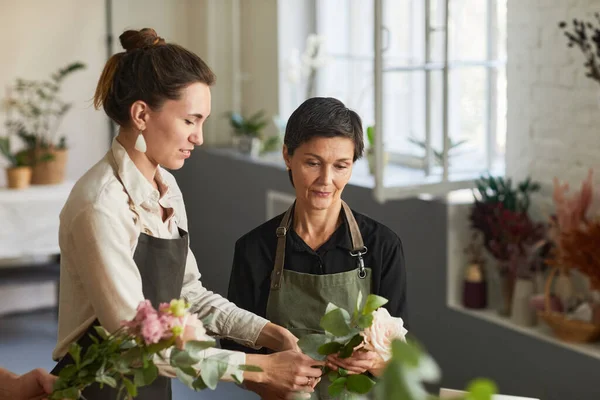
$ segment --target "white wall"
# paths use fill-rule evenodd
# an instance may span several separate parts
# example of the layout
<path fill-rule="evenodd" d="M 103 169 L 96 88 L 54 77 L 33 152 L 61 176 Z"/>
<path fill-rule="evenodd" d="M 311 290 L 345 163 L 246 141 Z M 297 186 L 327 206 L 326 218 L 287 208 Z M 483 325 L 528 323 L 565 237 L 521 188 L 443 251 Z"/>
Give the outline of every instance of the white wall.
<path fill-rule="evenodd" d="M 73 102 L 73 109 L 67 114 L 59 131 L 67 136 L 71 149 L 67 166 L 67 176 L 72 179 L 76 178 L 102 156 L 108 146 L 108 128 L 102 112 L 95 111 L 91 102 L 96 84 L 105 60 L 104 33 L 104 1 L 100 0 L 82 2 L 75 0 L 56 0 L 51 2 L 32 0 L 0 0 L 0 46 L 2 50 L 0 64 L 0 97 L 4 97 L 4 88 L 14 82 L 17 77 L 29 79 L 43 79 L 56 70 L 75 60 L 79 60 L 87 64 L 87 69 L 71 76 L 63 86 L 64 100 Z M 0 134 L 4 134 L 4 115 L 0 114 Z M 5 174 L 0 172 L 0 187 L 5 184 Z M 6 165 L 3 159 L 0 165 Z"/>
<path fill-rule="evenodd" d="M 584 75 L 583 56 L 578 49 L 567 49 L 567 41 L 558 27 L 559 21 L 593 17 L 593 12 L 600 12 L 600 2 L 596 0 L 508 0 L 508 63 L 507 70 L 508 90 L 507 174 L 521 178 L 530 174 L 545 185 L 545 202 L 555 176 L 562 180 L 569 180 L 578 186 L 590 167 L 598 167 L 600 159 L 600 85 Z M 600 168 L 595 175 L 596 182 L 600 182 Z"/>

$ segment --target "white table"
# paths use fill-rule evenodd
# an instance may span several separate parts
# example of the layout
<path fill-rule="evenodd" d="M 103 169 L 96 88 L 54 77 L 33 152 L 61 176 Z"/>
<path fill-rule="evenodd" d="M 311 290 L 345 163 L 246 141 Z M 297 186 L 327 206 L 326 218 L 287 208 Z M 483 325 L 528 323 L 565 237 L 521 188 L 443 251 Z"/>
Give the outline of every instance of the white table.
<path fill-rule="evenodd" d="M 0 265 L 10 264 L 14 265 L 19 260 L 41 258 L 59 254 L 58 236 L 59 220 L 59 214 L 66 201 L 73 186 L 74 182 L 69 181 L 56 185 L 33 185 L 26 189 L 20 190 L 14 190 L 0 187 Z"/>

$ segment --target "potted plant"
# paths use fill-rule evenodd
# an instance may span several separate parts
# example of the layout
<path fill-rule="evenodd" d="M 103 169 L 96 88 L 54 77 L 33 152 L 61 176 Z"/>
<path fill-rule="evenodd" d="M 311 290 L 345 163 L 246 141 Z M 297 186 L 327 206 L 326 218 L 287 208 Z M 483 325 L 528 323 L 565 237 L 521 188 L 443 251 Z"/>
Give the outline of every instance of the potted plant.
<path fill-rule="evenodd" d="M 456 156 L 456 149 L 464 145 L 468 141 L 465 139 L 454 142 L 451 138 L 448 138 L 448 144 L 449 152 L 448 150 L 449 163 L 451 157 Z M 443 152 L 432 148 L 431 150 L 433 154 L 433 159 L 436 166 L 443 166 Z M 411 143 L 426 151 L 427 147 L 425 141 L 413 137 L 409 137 L 408 140 Z M 422 158 L 423 169 L 425 167 L 426 161 L 424 155 Z"/>
<path fill-rule="evenodd" d="M 32 169 L 30 165 L 28 165 L 29 157 L 26 150 L 15 153 L 12 152 L 9 137 L 0 137 L 0 152 L 6 159 L 9 163 L 9 165 L 6 169 L 7 183 L 8 188 L 13 189 L 23 189 L 29 187 L 31 181 Z"/>
<path fill-rule="evenodd" d="M 80 62 L 73 62 L 53 73 L 48 80 L 33 80 L 17 79 L 15 84 L 9 91 L 7 102 L 7 124 L 16 131 L 18 136 L 25 141 L 33 170 L 31 180 L 33 184 L 54 184 L 63 182 L 68 150 L 65 136 L 59 135 L 59 128 L 64 117 L 73 105 L 61 99 L 60 93 L 62 84 L 66 78 L 75 72 L 84 69 L 85 65 Z"/>
<path fill-rule="evenodd" d="M 244 154 L 248 154 L 255 157 L 260 153 L 262 137 L 263 137 L 262 131 L 268 125 L 268 120 L 266 119 L 264 110 L 261 110 L 247 118 L 244 117 L 239 113 L 232 112 L 228 114 L 230 124 L 234 130 L 237 141 L 237 146 L 240 152 Z"/>
<path fill-rule="evenodd" d="M 366 153 L 369 169 L 370 174 L 374 176 L 375 170 L 375 130 L 373 126 L 367 126 L 367 135 L 368 147 Z M 383 160 L 384 168 L 388 164 L 389 160 L 389 153 L 384 150 L 383 155 Z"/>
<path fill-rule="evenodd" d="M 513 188 L 511 179 L 497 178 L 490 176 L 480 178 L 476 183 L 476 188 L 474 192 L 475 201 L 470 215 L 471 227 L 483 234 L 483 246 L 497 262 L 502 287 L 501 289 L 503 301 L 499 310 L 502 315 L 509 316 L 512 305 L 512 298 L 515 283 L 523 261 L 530 248 L 545 236 L 545 225 L 533 222 L 528 214 L 531 193 L 539 190 L 539 184 L 533 182 L 528 178 Z"/>

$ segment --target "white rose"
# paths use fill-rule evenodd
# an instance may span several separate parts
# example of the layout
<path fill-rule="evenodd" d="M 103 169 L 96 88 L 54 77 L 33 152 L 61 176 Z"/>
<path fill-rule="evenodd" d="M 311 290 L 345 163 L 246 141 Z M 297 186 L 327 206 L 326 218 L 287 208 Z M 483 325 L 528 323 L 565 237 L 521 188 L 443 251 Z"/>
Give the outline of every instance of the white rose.
<path fill-rule="evenodd" d="M 406 341 L 405 337 L 408 331 L 404 328 L 402 318 L 392 317 L 386 308 L 380 308 L 373 313 L 374 318 L 371 327 L 365 329 L 362 334 L 365 342 L 365 349 L 378 353 L 386 363 L 391 358 L 392 354 L 391 344 L 393 340 L 398 339 Z"/>
<path fill-rule="evenodd" d="M 198 318 L 196 314 L 193 314 L 186 316 L 183 326 L 183 330 L 180 336 L 176 338 L 176 344 L 179 349 L 183 349 L 185 345 L 188 341 L 202 341 L 213 340 L 207 336 L 206 330 L 202 322 Z"/>

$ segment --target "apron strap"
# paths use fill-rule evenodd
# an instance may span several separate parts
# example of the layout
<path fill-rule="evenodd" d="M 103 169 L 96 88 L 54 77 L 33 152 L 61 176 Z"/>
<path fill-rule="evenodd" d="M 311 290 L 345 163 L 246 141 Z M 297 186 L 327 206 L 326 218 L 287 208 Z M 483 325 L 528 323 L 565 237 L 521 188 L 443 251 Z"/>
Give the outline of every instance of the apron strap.
<path fill-rule="evenodd" d="M 277 290 L 281 288 L 281 283 L 285 261 L 285 253 L 287 233 L 291 226 L 291 221 L 295 205 L 295 201 L 288 209 L 284 215 L 279 226 L 276 231 L 277 239 L 277 244 L 274 268 L 271 275 L 271 290 Z M 367 249 L 364 244 L 358 225 L 349 206 L 342 200 L 342 208 L 349 228 L 353 250 L 350 252 L 351 256 L 356 257 L 359 278 L 364 279 L 367 275 L 362 256 L 367 253 Z"/>

